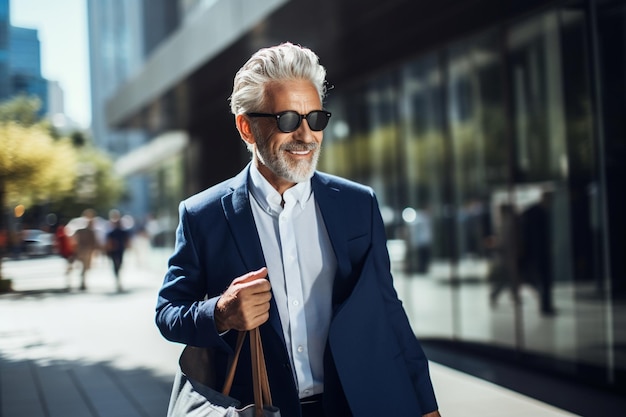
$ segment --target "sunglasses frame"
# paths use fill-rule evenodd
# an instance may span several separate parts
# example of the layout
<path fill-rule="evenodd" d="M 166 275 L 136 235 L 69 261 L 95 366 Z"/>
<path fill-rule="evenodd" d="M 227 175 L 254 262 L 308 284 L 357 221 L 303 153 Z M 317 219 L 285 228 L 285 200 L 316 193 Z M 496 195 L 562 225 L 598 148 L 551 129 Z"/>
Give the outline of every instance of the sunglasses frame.
<path fill-rule="evenodd" d="M 326 110 L 322 109 L 323 110 L 314 110 L 305 115 L 304 115 L 292 110 L 289 110 L 274 114 L 268 113 L 260 113 L 254 112 L 246 113 L 247 116 L 252 117 L 270 117 L 276 119 L 277 126 L 280 131 L 284 133 L 291 133 L 297 130 L 301 126 L 303 119 L 306 119 L 310 129 L 313 131 L 323 131 L 327 126 L 332 113 Z M 280 118 L 286 114 L 295 114 L 299 117 L 299 121 L 293 130 L 284 130 L 280 128 Z M 314 129 L 309 123 L 309 116 L 313 113 L 323 113 L 327 116 L 326 126 L 321 129 Z"/>

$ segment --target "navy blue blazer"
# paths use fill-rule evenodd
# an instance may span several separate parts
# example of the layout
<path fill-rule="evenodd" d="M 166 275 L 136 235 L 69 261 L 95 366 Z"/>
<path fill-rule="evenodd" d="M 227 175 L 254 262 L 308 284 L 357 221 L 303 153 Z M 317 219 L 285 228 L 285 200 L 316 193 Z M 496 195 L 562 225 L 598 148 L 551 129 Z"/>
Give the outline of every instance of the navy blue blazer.
<path fill-rule="evenodd" d="M 384 227 L 376 198 L 371 188 L 317 171 L 312 179 L 312 189 L 323 217 L 338 264 L 333 291 L 333 311 L 324 358 L 325 375 L 323 401 L 328 416 L 346 417 L 352 415 L 359 417 L 388 415 L 414 417 L 436 410 L 437 405 L 429 374 L 427 358 L 412 331 L 407 317 L 393 285 Z M 237 332 L 219 336 L 213 320 L 217 299 L 235 278 L 266 265 L 250 205 L 248 187 L 249 165 L 240 174 L 183 201 L 179 208 L 180 221 L 176 233 L 176 244 L 157 302 L 156 323 L 164 337 L 171 341 L 199 347 L 211 347 L 215 356 L 217 384 L 223 383 L 229 356 L 233 351 Z M 298 393 L 295 385 L 276 304 L 272 299 L 269 320 L 260 327 L 273 401 L 285 417 L 300 416 Z M 253 403 L 249 354 L 245 343 L 230 395 L 246 403 Z"/>

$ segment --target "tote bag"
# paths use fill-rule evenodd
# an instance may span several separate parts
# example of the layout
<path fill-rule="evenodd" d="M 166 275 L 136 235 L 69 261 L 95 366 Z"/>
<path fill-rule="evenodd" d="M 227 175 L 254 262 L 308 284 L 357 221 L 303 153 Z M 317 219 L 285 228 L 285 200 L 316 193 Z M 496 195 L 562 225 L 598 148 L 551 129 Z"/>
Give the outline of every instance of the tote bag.
<path fill-rule="evenodd" d="M 210 373 L 211 363 L 211 356 L 209 350 L 187 346 L 181 355 L 179 368 L 176 374 L 174 382 L 168 410 L 167 417 L 280 417 L 280 411 L 272 403 L 259 329 L 256 328 L 247 332 L 239 332 L 234 358 L 229 368 L 222 392 L 210 387 L 215 386 L 214 376 Z M 239 401 L 229 396 L 239 356 L 246 334 L 249 334 L 252 364 L 254 403 L 242 406 Z"/>

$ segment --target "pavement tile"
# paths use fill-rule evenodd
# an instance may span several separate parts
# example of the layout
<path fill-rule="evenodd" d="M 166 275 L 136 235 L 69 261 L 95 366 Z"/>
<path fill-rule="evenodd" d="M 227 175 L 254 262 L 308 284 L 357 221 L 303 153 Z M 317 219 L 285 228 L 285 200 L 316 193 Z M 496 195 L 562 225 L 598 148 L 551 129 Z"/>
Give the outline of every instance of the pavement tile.
<path fill-rule="evenodd" d="M 130 371 L 123 374 L 118 372 L 112 375 L 119 380 L 116 382 L 127 392 L 132 393 L 135 402 L 139 405 L 143 415 L 152 416 L 156 416 L 165 415 L 171 391 L 171 381 L 161 381 L 145 371 Z"/>
<path fill-rule="evenodd" d="M 77 383 L 81 388 L 83 394 L 96 412 L 99 417 L 143 417 L 145 416 L 139 406 L 133 398 L 132 393 L 128 392 L 122 387 L 112 378 L 110 373 L 105 371 L 103 367 L 98 364 L 74 368 L 72 371 Z"/>
<path fill-rule="evenodd" d="M 83 397 L 70 368 L 65 365 L 52 365 L 50 366 L 41 366 L 36 368 L 39 380 L 42 387 L 43 402 L 45 402 L 49 417 L 88 417 L 95 416 Z"/>
<path fill-rule="evenodd" d="M 30 361 L 18 362 L 5 362 L 0 358 L 0 416 L 5 417 L 47 417 L 44 409 L 44 405 L 40 400 L 40 386 L 34 375 L 34 366 Z"/>

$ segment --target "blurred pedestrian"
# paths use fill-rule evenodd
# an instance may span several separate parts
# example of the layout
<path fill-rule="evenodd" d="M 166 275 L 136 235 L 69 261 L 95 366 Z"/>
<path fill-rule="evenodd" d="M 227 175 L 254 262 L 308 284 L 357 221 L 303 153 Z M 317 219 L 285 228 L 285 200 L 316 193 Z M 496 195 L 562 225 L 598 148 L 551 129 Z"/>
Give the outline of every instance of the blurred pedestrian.
<path fill-rule="evenodd" d="M 117 291 L 121 293 L 122 289 L 120 274 L 120 270 L 122 266 L 124 254 L 130 243 L 130 232 L 124 228 L 122 224 L 120 212 L 115 209 L 109 212 L 109 219 L 111 228 L 106 235 L 106 253 L 111 260 L 116 281 Z"/>
<path fill-rule="evenodd" d="M 68 233 L 65 222 L 58 223 L 55 233 L 55 243 L 58 254 L 67 261 L 66 270 L 67 287 L 70 287 L 69 277 L 72 269 L 75 258 L 75 243 L 73 238 Z"/>
<path fill-rule="evenodd" d="M 490 297 L 490 304 L 493 309 L 497 306 L 498 299 L 502 291 L 506 289 L 510 290 L 510 294 L 513 302 L 518 303 L 520 299 L 518 286 L 514 279 L 514 275 L 512 271 L 516 266 L 516 249 L 514 240 L 518 235 L 517 218 L 513 205 L 509 203 L 502 203 L 499 207 L 499 213 L 498 224 L 495 230 L 495 234 L 486 239 L 486 247 L 490 249 L 491 259 L 488 280 L 491 284 Z"/>
<path fill-rule="evenodd" d="M 5 229 L 0 229 L 0 256 L 4 256 L 8 252 L 9 240 L 9 235 L 7 230 Z"/>
<path fill-rule="evenodd" d="M 84 225 L 76 230 L 73 235 L 75 243 L 76 260 L 78 260 L 81 264 L 81 279 L 80 290 L 86 290 L 86 277 L 87 273 L 91 267 L 94 253 L 98 247 L 97 239 L 94 229 L 94 217 L 88 215 L 85 219 Z"/>
<path fill-rule="evenodd" d="M 521 268 L 526 282 L 534 287 L 539 295 L 541 314 L 547 316 L 555 315 L 556 311 L 553 304 L 552 295 L 552 245 L 551 224 L 552 192 L 544 191 L 540 197 L 540 201 L 527 208 L 522 214 L 521 220 L 522 224 L 522 253 Z"/>

